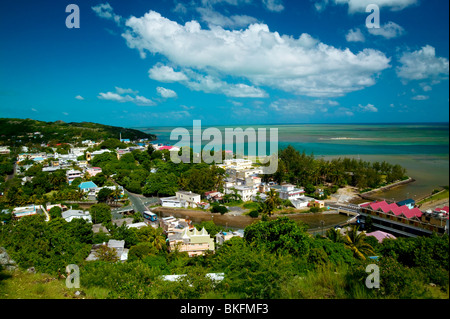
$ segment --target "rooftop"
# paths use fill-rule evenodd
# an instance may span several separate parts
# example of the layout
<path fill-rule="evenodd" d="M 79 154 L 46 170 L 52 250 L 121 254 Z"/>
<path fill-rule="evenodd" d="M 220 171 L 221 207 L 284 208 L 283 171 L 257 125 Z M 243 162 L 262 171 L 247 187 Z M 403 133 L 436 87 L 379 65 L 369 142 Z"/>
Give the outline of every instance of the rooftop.
<path fill-rule="evenodd" d="M 372 236 L 375 237 L 378 241 L 379 242 L 381 243 L 384 239 L 388 238 L 389 239 L 395 239 L 397 238 L 393 235 L 389 233 L 381 231 L 375 231 L 373 232 L 365 234 L 368 236 Z"/>
<path fill-rule="evenodd" d="M 423 214 L 421 210 L 417 208 L 413 208 L 411 209 L 407 206 L 406 205 L 400 206 L 395 203 L 389 204 L 385 201 L 378 201 L 380 202 L 366 203 L 359 206 L 367 208 L 370 207 L 372 210 L 376 211 L 381 210 L 383 213 L 387 213 L 392 212 L 395 216 L 399 216 L 402 215 L 409 219 L 415 217 L 420 218 Z"/>
<path fill-rule="evenodd" d="M 96 188 L 97 186 L 94 182 L 90 181 L 88 182 L 82 182 L 79 186 L 80 189 L 83 189 Z"/>
<path fill-rule="evenodd" d="M 407 199 L 399 202 L 397 202 L 397 205 L 401 206 L 411 204 L 413 204 L 414 206 L 415 202 L 413 199 Z"/>

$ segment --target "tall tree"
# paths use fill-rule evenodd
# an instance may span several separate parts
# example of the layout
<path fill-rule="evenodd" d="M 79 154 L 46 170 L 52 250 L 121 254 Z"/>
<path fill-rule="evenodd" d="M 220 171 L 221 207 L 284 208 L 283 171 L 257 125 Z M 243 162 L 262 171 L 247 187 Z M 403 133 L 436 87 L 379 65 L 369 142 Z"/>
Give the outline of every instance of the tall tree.
<path fill-rule="evenodd" d="M 344 237 L 344 242 L 347 247 L 351 249 L 356 257 L 363 260 L 366 260 L 366 256 L 374 255 L 375 254 L 372 246 L 365 241 L 366 236 L 364 232 L 359 232 L 359 226 L 353 226 L 349 229 L 348 229 Z"/>
<path fill-rule="evenodd" d="M 280 205 L 281 205 L 281 200 L 278 193 L 274 189 L 270 189 L 270 191 L 265 194 L 267 194 L 267 198 L 265 202 L 267 208 L 267 212 L 270 217 L 272 215 L 274 210 Z"/>

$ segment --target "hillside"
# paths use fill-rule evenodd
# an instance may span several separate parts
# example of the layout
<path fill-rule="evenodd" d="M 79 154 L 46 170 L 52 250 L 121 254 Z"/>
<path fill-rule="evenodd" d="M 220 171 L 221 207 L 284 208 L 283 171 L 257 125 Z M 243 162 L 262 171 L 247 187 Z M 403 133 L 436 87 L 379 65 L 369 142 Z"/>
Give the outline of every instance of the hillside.
<path fill-rule="evenodd" d="M 47 122 L 29 119 L 0 118 L 0 144 L 12 146 L 18 142 L 22 144 L 31 143 L 53 142 L 58 143 L 67 143 L 86 140 L 91 140 L 96 141 L 101 140 L 105 140 L 109 138 L 119 138 L 120 132 L 123 139 L 128 139 L 132 140 L 141 139 L 147 139 L 152 140 L 157 139 L 155 135 L 145 133 L 138 130 L 120 127 L 106 125 L 88 122 L 74 123 L 66 123 L 62 121 L 51 122 Z M 41 134 L 33 134 L 38 131 Z"/>

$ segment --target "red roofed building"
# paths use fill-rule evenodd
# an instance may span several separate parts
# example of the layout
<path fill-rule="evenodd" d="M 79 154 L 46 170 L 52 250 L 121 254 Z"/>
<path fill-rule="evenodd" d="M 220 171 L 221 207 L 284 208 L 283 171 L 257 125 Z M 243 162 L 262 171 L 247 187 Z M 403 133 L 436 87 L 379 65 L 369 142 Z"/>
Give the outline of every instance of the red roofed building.
<path fill-rule="evenodd" d="M 381 230 L 385 230 L 401 236 L 419 236 L 430 235 L 434 232 L 442 234 L 448 231 L 448 227 L 447 223 L 448 217 L 448 206 L 441 208 L 437 208 L 434 213 L 430 212 L 424 213 L 418 208 L 410 208 L 405 205 L 399 206 L 395 203 L 390 204 L 385 201 L 376 201 L 378 202 L 367 203 L 359 205 L 360 221 L 364 224 L 366 217 L 370 216 L 375 227 Z"/>
<path fill-rule="evenodd" d="M 435 212 L 442 213 L 446 213 L 448 216 L 449 212 L 449 206 L 445 206 L 441 208 L 437 208 L 436 207 Z"/>
<path fill-rule="evenodd" d="M 401 216 L 404 212 L 409 211 L 409 208 L 406 206 L 402 206 L 398 207 L 392 210 L 392 213 L 396 216 Z"/>

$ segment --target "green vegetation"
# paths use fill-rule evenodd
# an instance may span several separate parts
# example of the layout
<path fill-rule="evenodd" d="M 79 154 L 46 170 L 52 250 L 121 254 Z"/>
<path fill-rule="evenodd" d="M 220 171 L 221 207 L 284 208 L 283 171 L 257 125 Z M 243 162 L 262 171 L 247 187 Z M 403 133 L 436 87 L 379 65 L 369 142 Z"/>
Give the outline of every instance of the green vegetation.
<path fill-rule="evenodd" d="M 63 143 L 72 143 L 74 139 L 80 142 L 84 140 L 92 140 L 96 141 L 105 140 L 109 138 L 119 138 L 120 132 L 123 138 L 127 138 L 132 140 L 149 138 L 147 139 L 152 140 L 156 138 L 154 135 L 145 133 L 137 130 L 86 122 L 76 123 L 66 123 L 62 121 L 50 122 L 39 121 L 30 119 L 22 119 L 0 118 L 0 142 L 6 145 L 15 146 L 19 143 L 22 145 L 46 143 L 50 146 Z M 40 134 L 33 134 L 38 131 Z"/>
<path fill-rule="evenodd" d="M 376 188 L 397 181 L 402 180 L 406 178 L 406 170 L 399 165 L 393 165 L 384 161 L 372 163 L 354 159 L 346 158 L 340 158 L 327 161 L 320 159 L 315 159 L 313 155 L 307 156 L 304 152 L 300 153 L 291 146 L 289 146 L 279 152 L 279 160 L 277 172 L 272 175 L 264 176 L 265 180 L 272 179 L 279 183 L 286 181 L 295 185 L 304 186 L 307 194 L 313 194 L 317 186 L 331 184 L 332 186 L 324 188 L 324 192 L 331 194 L 337 190 L 336 186 L 343 186 L 348 185 L 358 187 L 359 189 Z"/>
<path fill-rule="evenodd" d="M 64 281 L 58 280 L 56 276 L 51 276 L 47 274 L 35 274 L 20 270 L 18 270 L 10 274 L 4 273 L 0 273 L 0 299 L 52 299 L 81 298 L 74 295 L 75 291 L 67 288 Z"/>
<path fill-rule="evenodd" d="M 244 238 L 234 237 L 216 250 L 203 256 L 189 258 L 186 253 L 168 252 L 165 237 L 161 229 L 146 227 L 138 229 L 113 225 L 110 204 L 120 199 L 117 190 L 102 189 L 99 194 L 98 203 L 89 208 L 93 222 L 103 224 L 109 233 L 93 233 L 91 224 L 79 218 L 68 222 L 61 218 L 61 210 L 56 207 L 50 210 L 51 221 L 46 222 L 44 216 L 38 215 L 13 220 L 10 214 L 0 213 L 0 246 L 5 248 L 21 269 L 13 274 L 0 269 L 0 298 L 57 298 L 72 297 L 71 293 L 62 287 L 62 279 L 57 279 L 68 264 L 78 264 L 81 272 L 81 286 L 87 298 L 243 298 L 248 299 L 271 298 L 448 298 L 449 284 L 448 236 L 389 239 L 380 244 L 376 239 L 363 235 L 355 228 L 348 231 L 345 236 L 333 229 L 328 231 L 326 237 L 313 237 L 307 233 L 305 225 L 284 217 L 271 220 L 270 216 L 280 208 L 293 206 L 289 201 L 282 201 L 274 190 L 269 192 L 265 201 L 244 204 L 237 191 L 225 195 L 222 203 L 212 205 L 211 211 L 222 214 L 227 212 L 226 206 L 240 206 L 249 210 L 252 217 L 262 216 L 262 220 L 246 227 Z M 147 196 L 171 196 L 181 189 L 203 195 L 207 191 L 215 190 L 222 191 L 226 175 L 223 169 L 205 163 L 191 164 L 171 162 L 169 151 L 155 151 L 151 147 L 146 151 L 135 150 L 118 158 L 114 150 L 125 146 L 117 139 L 120 131 L 125 139 L 153 138 L 153 136 L 137 131 L 89 123 L 42 122 L 30 120 L 0 119 L 0 143 L 13 147 L 11 156 L 0 156 L 0 175 L 5 178 L 0 181 L 0 209 L 33 203 L 40 204 L 82 200 L 86 197 L 77 186 L 83 181 L 91 180 L 99 186 L 121 185 L 129 191 Z M 352 159 L 318 160 L 289 146 L 281 151 L 278 171 L 272 175 L 264 175 L 264 181 L 288 182 L 305 188 L 307 194 L 318 199 L 327 197 L 343 185 L 357 186 L 360 190 L 376 187 L 404 179 L 406 172 L 402 167 L 384 162 L 369 163 Z M 103 148 L 114 151 L 96 156 L 89 164 L 102 168 L 102 173 L 77 179 L 70 186 L 66 181 L 65 171 L 43 172 L 41 164 L 34 164 L 24 175 L 28 178 L 23 185 L 20 177 L 5 179 L 11 173 L 18 146 L 25 145 L 36 151 L 53 151 L 41 143 L 54 147 L 61 153 L 69 152 L 69 142 L 78 145 L 85 139 L 105 141 L 89 151 Z M 97 261 L 85 261 L 94 244 L 106 243 L 109 239 L 124 240 L 129 252 L 128 262 L 120 262 L 112 249 L 102 246 L 96 251 Z M 382 271 L 381 289 L 369 290 L 365 285 L 367 263 L 376 263 Z M 210 220 L 195 226 L 199 229 L 205 228 L 212 237 L 224 229 Z M 225 273 L 225 279 L 220 282 L 212 282 L 205 273 Z M 162 275 L 187 274 L 176 282 L 163 281 Z M 24 271 L 31 267 L 47 275 L 32 275 Z M 27 293 L 20 291 L 19 286 L 29 287 Z M 33 161 L 25 160 L 20 165 L 32 165 Z M 367 258 L 374 255 L 381 257 L 376 261 Z M 141 221 L 141 216 L 133 216 L 134 221 Z"/>
<path fill-rule="evenodd" d="M 160 229 L 149 227 L 128 230 L 124 227 L 111 228 L 111 235 L 103 234 L 104 238 L 125 239 L 130 250 L 128 262 L 117 262 L 114 254 L 106 248 L 97 252 L 100 260 L 87 262 L 85 260 L 95 239 L 84 221 L 79 220 L 68 223 L 58 217 L 48 223 L 38 216 L 32 216 L 0 226 L 0 243 L 23 270 L 34 265 L 37 272 L 42 272 L 54 278 L 71 262 L 79 265 L 81 274 L 81 290 L 90 298 L 181 298 L 186 299 L 209 298 L 247 298 L 251 299 L 310 298 L 448 298 L 449 278 L 449 236 L 438 236 L 411 238 L 387 239 L 380 244 L 364 236 L 340 236 L 330 230 L 327 237 L 313 237 L 307 234 L 305 227 L 285 217 L 270 221 L 260 221 L 246 228 L 244 238 L 235 237 L 227 241 L 213 253 L 197 257 L 189 258 L 186 253 L 168 252 L 165 245 L 165 239 Z M 39 279 L 33 279 L 35 283 L 30 290 L 30 299 L 44 296 L 64 298 L 68 293 L 60 285 L 54 289 L 39 286 Z M 0 274 L 0 285 L 7 288 L 8 297 L 25 296 L 17 291 L 21 271 L 14 276 L 3 270 Z M 369 289 L 364 285 L 368 274 L 365 270 L 368 263 L 377 263 L 381 272 L 381 289 Z M 225 273 L 225 279 L 219 283 L 206 278 L 205 273 Z M 213 235 L 222 229 L 210 221 L 197 226 L 204 227 Z M 162 275 L 187 274 L 176 282 L 163 281 Z M 372 253 L 370 249 L 381 258 L 377 261 L 367 259 Z"/>
<path fill-rule="evenodd" d="M 221 213 L 219 214 L 223 215 L 228 212 L 228 210 L 226 206 L 221 205 L 217 203 L 212 203 L 210 211 L 213 213 Z"/>
<path fill-rule="evenodd" d="M 449 197 L 449 192 L 448 187 L 441 190 L 436 191 L 438 192 L 433 192 L 433 194 L 429 197 L 426 198 L 422 200 L 417 203 L 419 205 L 429 202 L 441 200 L 450 198 Z"/>
<path fill-rule="evenodd" d="M 76 185 L 69 185 L 66 180 L 66 174 L 64 170 L 58 170 L 54 172 L 42 172 L 42 165 L 36 164 L 28 170 L 26 175 L 33 178 L 27 181 L 22 186 L 22 179 L 16 176 L 12 179 L 0 184 L 0 192 L 4 192 L 4 196 L 0 197 L 0 204 L 11 207 L 19 206 L 23 206 L 27 204 L 32 204 L 41 205 L 50 202 L 54 203 L 69 200 L 80 200 L 84 199 L 85 195 Z"/>

